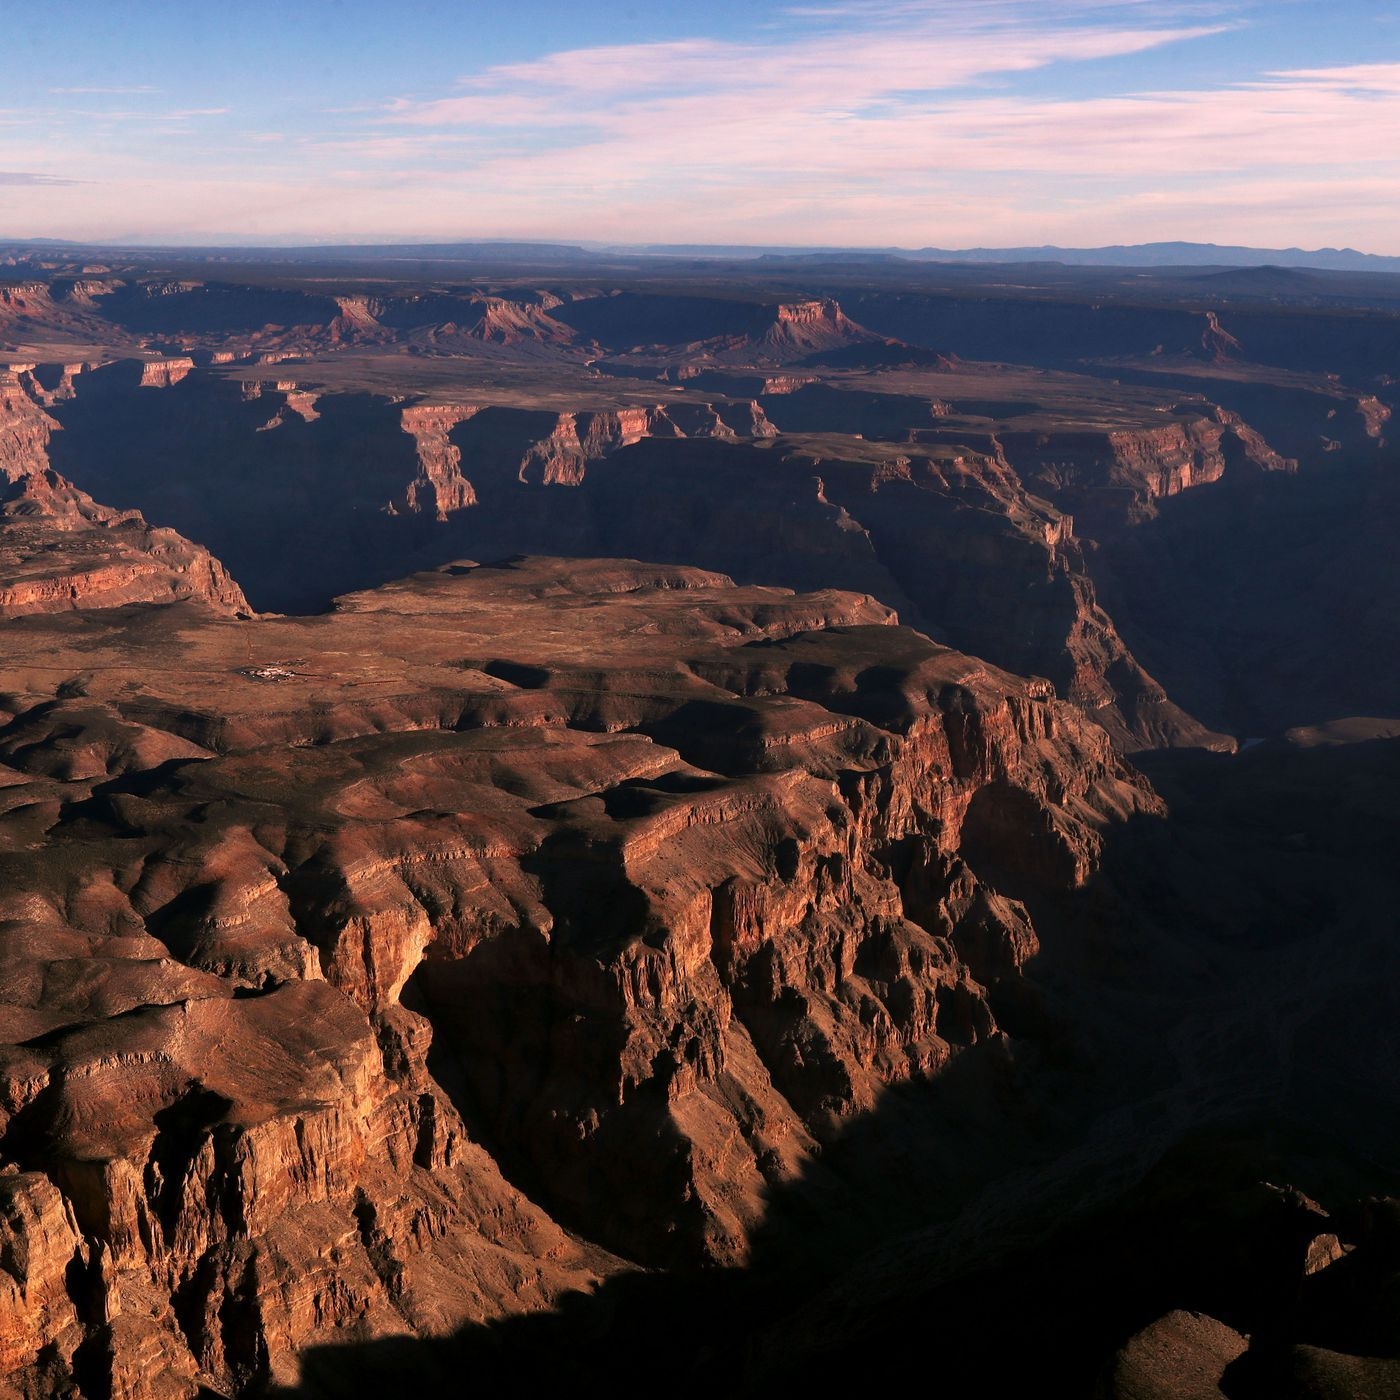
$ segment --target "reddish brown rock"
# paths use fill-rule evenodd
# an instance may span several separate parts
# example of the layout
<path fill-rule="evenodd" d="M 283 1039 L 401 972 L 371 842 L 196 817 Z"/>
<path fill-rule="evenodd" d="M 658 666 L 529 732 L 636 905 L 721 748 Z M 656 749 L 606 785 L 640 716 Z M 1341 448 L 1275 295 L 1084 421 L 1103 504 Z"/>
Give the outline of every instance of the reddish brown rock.
<path fill-rule="evenodd" d="M 171 530 L 150 527 L 136 511 L 116 511 L 100 505 L 52 471 L 46 458 L 49 439 L 58 426 L 30 397 L 16 376 L 0 377 L 0 617 L 195 598 L 222 615 L 250 615 L 251 607 L 216 558 Z"/>
<path fill-rule="evenodd" d="M 71 1291 L 74 1272 L 81 1276 L 88 1266 L 88 1245 L 82 1238 L 72 1209 L 53 1182 L 41 1173 L 21 1173 L 11 1165 L 0 1173 L 0 1323 L 0 1377 L 12 1379 L 37 1366 L 41 1350 L 51 1346 L 71 1354 L 81 1340 L 82 1328 Z"/>
<path fill-rule="evenodd" d="M 1211 1317 L 1198 1313 L 1178 1311 L 1163 1317 L 1133 1337 L 1116 1356 L 1098 1394 L 1105 1400 L 1222 1400 L 1226 1393 L 1223 1386 L 1227 1368 L 1245 1352 L 1249 1340 Z"/>
<path fill-rule="evenodd" d="M 1159 501 L 1221 480 L 1232 464 L 1240 470 L 1294 472 L 1298 463 L 1279 457 L 1257 433 L 1235 415 L 1218 408 L 1208 415 L 1187 411 L 1163 426 L 1091 432 L 1062 429 L 1050 432 L 999 432 L 999 447 L 1032 492 L 1045 497 L 1080 521 L 1082 529 L 1092 535 L 1153 516 Z"/>
<path fill-rule="evenodd" d="M 595 413 L 565 413 L 560 415 L 553 430 L 530 448 L 520 463 L 518 478 L 521 482 L 549 485 L 579 485 L 584 478 L 588 465 L 644 437 L 675 437 L 681 434 L 662 408 L 652 409 L 637 408 Z"/>
<path fill-rule="evenodd" d="M 79 1341 L 117 1392 L 152 1371 L 171 1387 L 293 1378 L 298 1351 L 320 1339 L 428 1333 L 541 1305 L 622 1265 L 606 1249 L 643 1261 L 743 1261 L 771 1191 L 890 1083 L 938 1072 L 970 1044 L 999 1036 L 985 987 L 1015 977 L 1036 941 L 1026 910 L 998 887 L 1073 889 L 1094 871 L 1104 828 L 1157 801 L 1115 757 L 1105 735 L 1038 685 L 999 672 L 902 629 L 869 597 L 736 588 L 714 573 L 620 561 L 457 568 L 344 599 L 330 618 L 223 623 L 187 607 L 113 633 L 82 617 L 14 621 L 1 862 L 0 1152 L 23 1169 L 27 1204 L 8 1229 L 45 1241 L 5 1344 L 18 1371 L 40 1334 L 69 1365 Z M 532 1204 L 506 1183 L 480 1134 L 534 1182 Z M 83 695 L 63 700 L 55 691 L 81 669 Z"/>
<path fill-rule="evenodd" d="M 445 521 L 449 514 L 476 504 L 477 498 L 472 484 L 462 474 L 460 449 L 451 442 L 451 431 L 479 411 L 471 406 L 413 405 L 402 410 L 402 429 L 414 439 L 420 467 L 419 475 L 405 489 L 400 508 L 412 512 L 429 511 L 438 521 Z"/>
<path fill-rule="evenodd" d="M 783 303 L 777 306 L 773 323 L 757 341 L 758 354 L 788 359 L 854 343 L 875 341 L 880 338 L 848 318 L 835 300 L 825 298 Z"/>
<path fill-rule="evenodd" d="M 1013 670 L 1046 675 L 1130 747 L 1229 743 L 1177 707 L 1124 641 L 1097 587 L 1100 537 L 1152 518 L 1160 500 L 1218 480 L 1229 464 L 1251 473 L 1288 467 L 1239 419 L 1202 401 L 1171 407 L 1138 394 L 1125 403 L 1081 380 L 995 373 L 937 358 L 938 363 L 828 370 L 826 382 L 753 399 L 775 376 L 711 371 L 651 402 L 615 387 L 658 368 L 608 361 L 613 379 L 570 365 L 567 395 L 523 360 L 491 380 L 492 397 L 459 399 L 461 369 L 445 378 L 454 391 L 419 395 L 406 407 L 388 395 L 337 391 L 338 367 L 327 361 L 332 387 L 225 380 L 214 366 L 190 372 L 181 358 L 111 366 L 77 379 L 78 397 L 42 394 L 68 427 L 54 451 L 101 495 L 173 509 L 184 532 L 230 559 L 256 605 L 288 610 L 321 608 L 332 593 L 459 554 L 489 558 L 513 551 L 650 554 L 802 587 L 831 582 L 875 593 L 909 619 Z M 745 309 L 754 326 L 725 352 L 736 365 L 758 359 L 759 324 L 850 338 L 849 350 L 888 350 L 824 302 Z M 221 466 L 206 500 L 181 486 L 190 440 L 214 434 Z M 366 368 L 372 382 L 407 383 L 426 371 L 400 363 Z M 758 458 L 747 445 L 773 442 L 782 428 L 797 448 Z M 253 426 L 239 391 L 273 398 Z M 993 401 L 1016 385 L 1039 399 Z M 559 485 L 583 489 L 584 501 L 560 496 Z M 60 383 L 47 368 L 33 382 Z M 147 392 L 154 373 L 169 387 Z M 706 438 L 713 454 L 688 450 Z"/>

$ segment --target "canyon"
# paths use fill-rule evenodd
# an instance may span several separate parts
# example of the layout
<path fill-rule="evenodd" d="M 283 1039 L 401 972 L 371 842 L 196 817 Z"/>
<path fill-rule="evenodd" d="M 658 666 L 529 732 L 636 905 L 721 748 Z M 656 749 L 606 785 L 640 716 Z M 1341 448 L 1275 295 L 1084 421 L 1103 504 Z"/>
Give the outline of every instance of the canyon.
<path fill-rule="evenodd" d="M 1395 964 L 1392 814 L 1400 789 L 1398 311 L 1391 278 L 1262 277 L 1252 270 L 1178 278 L 1014 270 L 578 265 L 477 278 L 400 265 L 207 267 L 169 255 L 24 249 L 0 291 L 0 1397 L 334 1396 L 461 1383 L 652 1385 L 661 1366 L 685 1392 L 899 1378 L 928 1346 L 948 1394 L 1017 1393 L 1049 1375 L 1064 1392 L 1115 1397 L 1393 1394 L 1396 1383 Z"/>

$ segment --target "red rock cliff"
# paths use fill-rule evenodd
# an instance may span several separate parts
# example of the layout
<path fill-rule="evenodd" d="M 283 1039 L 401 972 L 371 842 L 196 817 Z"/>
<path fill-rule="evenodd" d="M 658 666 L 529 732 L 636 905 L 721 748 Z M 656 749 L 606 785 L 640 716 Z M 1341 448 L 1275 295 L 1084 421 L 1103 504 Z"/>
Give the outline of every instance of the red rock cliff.
<path fill-rule="evenodd" d="M 150 527 L 136 511 L 116 511 L 100 505 L 49 469 L 46 452 L 50 436 L 59 426 L 30 398 L 19 376 L 0 377 L 0 617 L 193 598 L 223 615 L 248 615 L 252 609 L 217 559 L 171 530 Z"/>
<path fill-rule="evenodd" d="M 0 1178 L 0 1258 L 10 1259 L 0 1358 L 22 1388 L 53 1393 L 34 1364 L 37 1343 L 60 1378 L 79 1348 L 114 1391 L 138 1396 L 236 1390 L 295 1374 L 297 1351 L 319 1338 L 424 1333 L 536 1306 L 636 1260 L 742 1260 L 768 1191 L 886 1084 L 940 1070 L 967 1045 L 999 1035 L 985 989 L 1017 974 L 1037 939 L 1018 892 L 1073 889 L 1094 870 L 1103 829 L 1157 801 L 1114 755 L 1105 736 L 1049 692 L 908 633 L 868 597 L 743 589 L 702 571 L 605 560 L 449 571 L 346 599 L 332 617 L 226 626 L 188 613 L 137 655 L 92 623 L 18 643 L 0 748 L 0 1150 L 12 1173 Z M 528 1168 L 534 1201 L 507 1184 L 482 1137 Z M 454 1097 L 427 1067 L 434 1039 Z M 56 820 L 83 803 L 84 823 Z"/>

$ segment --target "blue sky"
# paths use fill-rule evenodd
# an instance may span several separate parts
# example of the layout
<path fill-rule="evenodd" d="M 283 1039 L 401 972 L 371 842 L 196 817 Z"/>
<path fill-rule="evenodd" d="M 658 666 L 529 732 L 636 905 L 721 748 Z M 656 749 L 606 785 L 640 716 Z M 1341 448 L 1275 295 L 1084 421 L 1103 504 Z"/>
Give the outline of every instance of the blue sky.
<path fill-rule="evenodd" d="M 206 5 L 160 0 L 48 0 L 41 8 L 0 0 L 6 55 L 0 89 L 0 235 L 152 241 L 338 241 L 510 237 L 627 241 L 940 246 L 1113 243 L 1175 238 L 1271 245 L 1348 245 L 1400 255 L 1400 7 L 1391 0 L 1187 0 L 1173 5 L 1134 0 L 739 0 L 470 3 L 315 0 Z"/>

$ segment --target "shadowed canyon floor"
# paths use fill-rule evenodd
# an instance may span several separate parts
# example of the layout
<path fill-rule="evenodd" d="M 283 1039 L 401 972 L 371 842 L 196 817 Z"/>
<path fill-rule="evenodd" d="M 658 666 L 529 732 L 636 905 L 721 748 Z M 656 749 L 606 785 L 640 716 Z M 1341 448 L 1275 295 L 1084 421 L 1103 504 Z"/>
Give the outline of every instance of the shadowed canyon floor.
<path fill-rule="evenodd" d="M 0 290 L 0 842 L 0 1397 L 350 1396 L 481 1383 L 769 1393 L 777 1384 L 898 1383 L 917 1359 L 946 1393 L 1272 1398 L 1397 1394 L 1397 885 L 1391 825 L 1400 788 L 1393 311 L 1325 278 L 1105 285 L 1102 272 L 1021 287 L 782 266 L 757 275 L 589 269 L 520 281 L 255 269 L 226 282 L 190 266 L 65 264 L 57 251 Z"/>
<path fill-rule="evenodd" d="M 212 550 L 261 610 L 318 611 L 334 596 L 456 559 L 531 553 L 641 557 L 716 568 L 743 582 L 869 591 L 930 634 L 1017 672 L 1044 675 L 1131 748 L 1235 742 L 1394 707 L 1394 592 L 1395 450 L 1388 436 L 1400 333 L 1390 278 L 1353 276 L 1225 274 L 983 273 L 980 287 L 962 270 L 842 271 L 603 270 L 470 285 L 375 267 L 317 277 L 293 267 L 247 271 L 243 282 L 211 280 L 207 269 L 53 262 L 0 292 L 0 338 L 10 346 L 12 412 L 44 414 L 54 469 L 100 501 L 137 511 Z"/>

